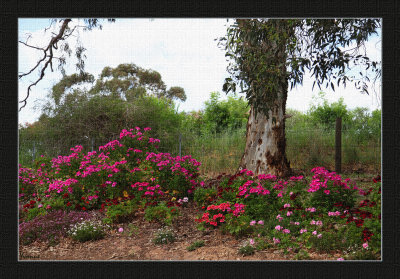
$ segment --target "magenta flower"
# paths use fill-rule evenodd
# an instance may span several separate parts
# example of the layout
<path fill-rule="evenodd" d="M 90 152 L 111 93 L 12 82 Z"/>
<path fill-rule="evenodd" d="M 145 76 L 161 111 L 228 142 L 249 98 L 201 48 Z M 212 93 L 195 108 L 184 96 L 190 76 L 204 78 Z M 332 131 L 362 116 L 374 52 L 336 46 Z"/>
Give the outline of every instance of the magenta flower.
<path fill-rule="evenodd" d="M 367 249 L 368 247 L 368 243 L 366 242 L 364 243 L 362 244 L 364 245 L 362 245 L 364 249 Z"/>
<path fill-rule="evenodd" d="M 121 234 L 124 230 L 121 226 L 118 230 Z"/>
<path fill-rule="evenodd" d="M 337 259 L 337 261 L 344 261 L 344 259 L 340 257 L 340 258 Z"/>

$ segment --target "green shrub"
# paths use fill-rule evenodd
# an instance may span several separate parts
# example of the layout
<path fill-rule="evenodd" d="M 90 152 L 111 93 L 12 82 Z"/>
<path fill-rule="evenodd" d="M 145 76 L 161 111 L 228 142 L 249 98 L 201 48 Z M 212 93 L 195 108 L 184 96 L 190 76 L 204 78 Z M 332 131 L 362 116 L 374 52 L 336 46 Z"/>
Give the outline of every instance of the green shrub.
<path fill-rule="evenodd" d="M 200 187 L 196 189 L 194 193 L 194 201 L 200 206 L 205 206 L 209 204 L 213 197 L 214 198 L 216 196 L 217 192 L 218 191 L 214 188 L 200 188 Z"/>
<path fill-rule="evenodd" d="M 25 221 L 29 221 L 37 217 L 37 216 L 46 215 L 47 213 L 47 211 L 43 208 L 33 208 L 29 210 L 28 211 L 25 215 Z"/>
<path fill-rule="evenodd" d="M 194 242 L 186 248 L 188 251 L 192 251 L 196 250 L 196 249 L 204 246 L 205 245 L 203 240 L 198 240 L 200 241 L 196 241 Z"/>
<path fill-rule="evenodd" d="M 156 244 L 166 244 L 171 243 L 175 241 L 175 237 L 173 232 L 170 229 L 166 228 L 161 228 L 155 233 L 155 237 L 153 238 L 153 242 Z"/>
<path fill-rule="evenodd" d="M 222 232 L 226 233 L 227 232 L 231 234 L 240 237 L 238 236 L 243 236 L 249 234 L 253 229 L 249 224 L 251 220 L 250 216 L 246 215 L 237 216 L 237 217 L 232 214 L 227 214 L 225 223 L 223 224 L 221 228 Z"/>
<path fill-rule="evenodd" d="M 107 217 L 102 220 L 106 223 L 122 223 L 130 220 L 135 214 L 138 208 L 138 205 L 137 205 L 130 200 L 124 202 L 122 202 L 116 205 L 111 205 L 107 207 L 106 212 L 106 216 Z"/>
<path fill-rule="evenodd" d="M 145 209 L 145 214 L 144 218 L 149 221 L 155 221 L 161 223 L 161 224 L 170 225 L 172 224 L 173 219 L 179 216 L 179 211 L 178 207 L 172 206 L 174 207 L 168 207 L 165 202 L 160 202 L 158 205 L 154 206 L 150 206 Z"/>
<path fill-rule="evenodd" d="M 252 246 L 248 244 L 247 245 L 240 247 L 238 252 L 240 253 L 238 254 L 241 254 L 245 256 L 253 255 L 255 252 L 255 248 Z"/>
<path fill-rule="evenodd" d="M 294 257 L 294 260 L 306 260 L 310 259 L 310 257 L 309 253 L 305 250 L 301 249 Z"/>
<path fill-rule="evenodd" d="M 354 251 L 348 255 L 347 254 L 344 258 L 347 260 L 378 260 L 380 259 L 380 255 L 370 250 L 356 250 L 358 251 Z"/>
<path fill-rule="evenodd" d="M 87 220 L 80 223 L 73 225 L 68 232 L 69 236 L 73 239 L 81 242 L 85 242 L 91 240 L 97 240 L 105 237 L 105 230 L 109 228 L 109 226 L 108 225 L 104 225 L 102 222 L 98 221 L 91 220 Z"/>

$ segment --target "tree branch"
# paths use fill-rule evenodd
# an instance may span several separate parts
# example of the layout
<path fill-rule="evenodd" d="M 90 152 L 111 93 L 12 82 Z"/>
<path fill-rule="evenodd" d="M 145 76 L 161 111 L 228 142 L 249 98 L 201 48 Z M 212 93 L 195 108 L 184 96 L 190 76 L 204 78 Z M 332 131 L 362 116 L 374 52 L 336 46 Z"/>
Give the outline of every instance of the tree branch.
<path fill-rule="evenodd" d="M 64 39 L 63 37 L 66 29 L 71 19 L 65 19 L 63 22 L 62 26 L 60 28 L 59 32 L 56 36 L 52 37 L 48 45 L 45 49 L 42 49 L 27 45 L 27 44 L 20 41 L 20 43 L 21 43 L 30 47 L 42 50 L 44 53 L 44 57 L 38 61 L 38 63 L 28 72 L 24 74 L 19 75 L 19 79 L 33 72 L 41 63 L 45 61 L 45 63 L 41 71 L 40 70 L 40 75 L 38 79 L 34 82 L 29 85 L 27 89 L 27 94 L 24 100 L 20 101 L 20 103 L 24 103 L 23 104 L 19 110 L 19 111 L 26 106 L 30 93 L 32 87 L 37 85 L 38 82 L 43 79 L 46 70 L 50 63 L 50 67 L 52 71 L 53 48 L 57 50 L 57 45 L 56 47 L 57 42 Z"/>

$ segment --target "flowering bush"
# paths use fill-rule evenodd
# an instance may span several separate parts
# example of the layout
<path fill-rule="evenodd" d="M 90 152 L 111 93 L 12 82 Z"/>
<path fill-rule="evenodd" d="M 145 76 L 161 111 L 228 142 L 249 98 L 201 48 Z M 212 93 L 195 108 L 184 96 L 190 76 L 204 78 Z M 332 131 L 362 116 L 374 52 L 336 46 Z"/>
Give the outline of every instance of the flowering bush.
<path fill-rule="evenodd" d="M 107 206 L 114 205 L 127 200 L 144 201 L 144 207 L 151 203 L 157 203 L 161 200 L 168 200 L 170 195 L 181 199 L 180 205 L 184 204 L 183 200 L 193 194 L 194 189 L 202 183 L 198 180 L 200 163 L 190 156 L 174 157 L 167 153 L 156 153 L 160 140 L 149 136 L 150 127 L 142 130 L 138 126 L 134 129 L 122 130 L 118 139 L 111 141 L 100 147 L 98 151 L 84 152 L 82 146 L 71 147 L 71 154 L 66 156 L 59 156 L 50 160 L 43 157 L 39 159 L 40 164 L 37 169 L 20 168 L 19 172 L 20 192 L 20 202 L 27 202 L 24 206 L 24 212 L 41 206 L 46 210 L 62 209 L 77 210 L 103 209 Z"/>
<path fill-rule="evenodd" d="M 314 174 L 309 184 L 302 176 L 292 177 L 287 181 L 277 180 L 275 176 L 262 174 L 256 177 L 248 170 L 243 170 L 228 179 L 222 180 L 216 189 L 211 190 L 216 194 L 207 197 L 207 203 L 212 203 L 202 207 L 206 210 L 196 221 L 200 223 L 200 228 L 209 227 L 221 227 L 222 231 L 237 235 L 253 234 L 262 247 L 267 246 L 262 238 L 267 237 L 271 243 L 287 252 L 305 248 L 315 248 L 320 251 L 344 250 L 349 249 L 354 251 L 365 250 L 374 250 L 377 254 L 380 250 L 380 182 L 374 179 L 376 185 L 366 192 L 361 190 L 349 179 L 344 179 L 333 172 L 329 172 L 323 168 L 319 167 L 312 170 Z M 197 188 L 194 195 L 200 201 L 207 189 Z M 356 197 L 366 197 L 356 206 Z M 234 214 L 234 210 L 239 208 L 240 204 L 240 214 Z"/>
<path fill-rule="evenodd" d="M 335 204 L 340 202 L 345 206 L 352 208 L 355 204 L 355 194 L 357 193 L 358 187 L 348 179 L 342 180 L 342 177 L 334 172 L 329 172 L 325 169 L 321 167 L 318 167 L 311 170 L 314 174 L 313 178 L 311 182 L 307 191 L 311 193 L 310 204 L 311 206 L 318 207 L 326 211 L 330 211 L 335 209 Z"/>

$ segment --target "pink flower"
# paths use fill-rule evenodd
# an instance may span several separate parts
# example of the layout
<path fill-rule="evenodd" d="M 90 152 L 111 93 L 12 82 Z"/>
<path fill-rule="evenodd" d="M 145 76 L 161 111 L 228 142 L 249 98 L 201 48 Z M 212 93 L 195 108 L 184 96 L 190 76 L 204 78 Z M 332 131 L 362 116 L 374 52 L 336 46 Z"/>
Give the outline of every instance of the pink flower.
<path fill-rule="evenodd" d="M 260 225 L 264 225 L 264 221 L 263 220 L 259 220 L 258 223 Z"/>
<path fill-rule="evenodd" d="M 312 233 L 313 235 L 317 235 L 317 231 L 313 231 Z"/>
<path fill-rule="evenodd" d="M 287 216 L 289 216 L 293 214 L 293 212 L 292 211 L 288 211 L 287 214 Z"/>
<path fill-rule="evenodd" d="M 322 238 L 322 234 L 318 234 L 317 236 L 318 238 Z"/>
<path fill-rule="evenodd" d="M 307 232 L 307 229 L 301 229 L 300 232 L 300 234 Z"/>
<path fill-rule="evenodd" d="M 279 244 L 280 242 L 281 241 L 277 238 L 273 237 L 273 240 L 275 244 Z"/>
<path fill-rule="evenodd" d="M 250 222 L 250 226 L 254 226 L 256 223 L 256 221 L 254 220 Z"/>
<path fill-rule="evenodd" d="M 290 204 L 284 204 L 284 208 L 290 207 Z"/>
<path fill-rule="evenodd" d="M 364 249 L 367 249 L 368 247 L 368 243 L 366 242 L 364 243 L 362 244 L 364 245 L 362 245 Z"/>
<path fill-rule="evenodd" d="M 278 225 L 274 228 L 279 231 L 283 228 L 279 225 Z"/>
<path fill-rule="evenodd" d="M 324 193 L 328 195 L 330 194 L 330 191 L 328 190 L 324 190 Z"/>
<path fill-rule="evenodd" d="M 255 243 L 254 239 L 250 239 L 249 241 L 250 245 L 254 245 Z"/>
<path fill-rule="evenodd" d="M 124 230 L 121 226 L 118 230 L 121 234 Z"/>
<path fill-rule="evenodd" d="M 337 259 L 337 261 L 344 261 L 344 259 L 340 257 L 340 258 Z"/>
<path fill-rule="evenodd" d="M 284 233 L 290 233 L 290 230 L 289 229 L 285 229 L 281 231 Z"/>
<path fill-rule="evenodd" d="M 39 204 L 38 207 L 39 208 L 43 207 L 43 205 L 41 204 Z"/>

